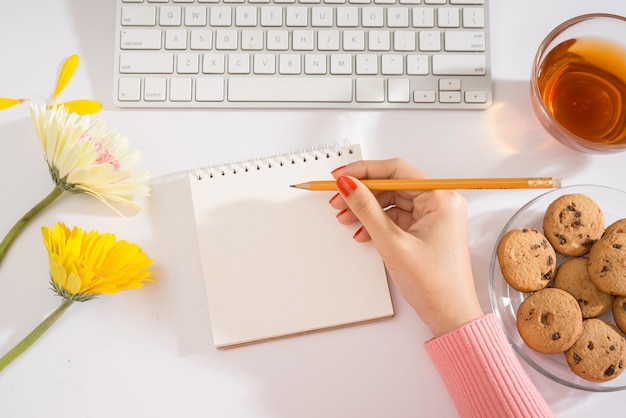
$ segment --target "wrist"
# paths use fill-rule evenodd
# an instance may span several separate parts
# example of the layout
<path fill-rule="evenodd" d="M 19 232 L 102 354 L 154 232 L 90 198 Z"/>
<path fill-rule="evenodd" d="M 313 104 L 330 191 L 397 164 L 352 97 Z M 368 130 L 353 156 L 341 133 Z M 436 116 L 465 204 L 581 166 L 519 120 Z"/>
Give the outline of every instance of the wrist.
<path fill-rule="evenodd" d="M 442 315 L 437 318 L 437 320 L 428 325 L 435 338 L 453 331 L 464 326 L 469 323 L 485 315 L 485 314 L 481 307 L 476 303 L 471 306 L 467 306 L 463 309 L 452 312 L 448 315 Z"/>

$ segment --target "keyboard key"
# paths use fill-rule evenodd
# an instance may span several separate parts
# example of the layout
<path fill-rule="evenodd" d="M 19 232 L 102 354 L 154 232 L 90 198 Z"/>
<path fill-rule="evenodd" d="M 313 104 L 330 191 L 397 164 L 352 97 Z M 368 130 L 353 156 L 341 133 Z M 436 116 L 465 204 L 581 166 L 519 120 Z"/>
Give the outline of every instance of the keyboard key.
<path fill-rule="evenodd" d="M 408 30 L 398 30 L 393 33 L 393 49 L 396 51 L 416 51 L 416 35 L 414 31 Z"/>
<path fill-rule="evenodd" d="M 435 91 L 434 91 L 417 90 L 413 92 L 413 99 L 415 103 L 435 103 L 436 99 L 436 95 Z"/>
<path fill-rule="evenodd" d="M 149 101 L 165 101 L 166 97 L 166 78 L 157 78 L 147 77 L 144 82 L 145 86 L 144 91 L 144 100 Z"/>
<path fill-rule="evenodd" d="M 333 16 L 334 12 L 332 7 L 312 7 L 311 25 L 314 27 L 332 27 L 333 23 Z"/>
<path fill-rule="evenodd" d="M 465 94 L 465 101 L 468 103 L 486 103 L 487 101 L 487 92 L 485 91 L 466 91 Z"/>
<path fill-rule="evenodd" d="M 254 59 L 253 70 L 255 74 L 276 74 L 276 56 L 272 54 L 255 54 Z"/>
<path fill-rule="evenodd" d="M 160 8 L 159 23 L 162 26 L 181 26 L 181 8 L 177 6 L 176 7 L 172 6 L 163 6 Z"/>
<path fill-rule="evenodd" d="M 382 78 L 357 78 L 356 83 L 356 102 L 382 102 L 385 100 L 384 79 Z"/>
<path fill-rule="evenodd" d="M 388 101 L 394 103 L 408 103 L 410 100 L 410 83 L 408 79 L 389 79 L 388 82 Z"/>
<path fill-rule="evenodd" d="M 322 75 L 327 73 L 327 59 L 326 55 L 322 54 L 306 54 L 305 57 L 305 65 L 304 70 L 305 74 L 318 75 Z"/>
<path fill-rule="evenodd" d="M 478 52 L 482 52 L 486 50 L 485 37 L 485 33 L 480 31 L 447 31 L 444 35 L 444 46 L 446 51 L 462 52 L 466 51 L 470 52 L 474 51 Z"/>
<path fill-rule="evenodd" d="M 217 27 L 227 27 L 231 25 L 232 19 L 231 8 L 223 6 L 213 6 L 210 10 L 210 26 Z"/>
<path fill-rule="evenodd" d="M 230 54 L 228 57 L 228 74 L 246 74 L 250 73 L 250 58 L 249 54 L 244 54 L 239 53 L 235 54 Z"/>
<path fill-rule="evenodd" d="M 461 92 L 455 91 L 440 91 L 439 94 L 439 101 L 442 103 L 460 103 L 461 101 Z"/>
<path fill-rule="evenodd" d="M 434 8 L 422 8 L 414 7 L 413 10 L 413 27 L 418 28 L 430 28 L 434 27 Z"/>
<path fill-rule="evenodd" d="M 391 28 L 409 28 L 409 9 L 404 7 L 391 7 L 387 9 L 387 26 Z"/>
<path fill-rule="evenodd" d="M 187 35 L 186 30 L 180 29 L 166 29 L 165 44 L 165 49 L 170 50 L 185 50 L 187 47 Z"/>
<path fill-rule="evenodd" d="M 428 55 L 408 55 L 407 58 L 407 75 L 428 75 L 430 70 L 429 59 Z"/>
<path fill-rule="evenodd" d="M 176 57 L 177 65 L 177 73 L 182 74 L 195 74 L 199 73 L 199 59 L 198 54 L 192 53 L 181 53 Z"/>
<path fill-rule="evenodd" d="M 353 71 L 352 68 L 352 55 L 348 54 L 332 54 L 331 57 L 330 73 L 336 75 L 351 75 Z"/>
<path fill-rule="evenodd" d="M 225 73 L 225 55 L 220 53 L 207 53 L 203 55 L 202 62 L 203 60 L 202 72 L 206 74 L 221 74 Z"/>
<path fill-rule="evenodd" d="M 463 27 L 468 28 L 484 28 L 485 26 L 484 10 L 480 8 L 463 8 Z"/>
<path fill-rule="evenodd" d="M 301 59 L 300 55 L 294 54 L 281 54 L 279 57 L 279 74 L 289 74 L 293 75 L 301 73 Z"/>
<path fill-rule="evenodd" d="M 377 55 L 373 54 L 360 54 L 356 56 L 356 74 L 361 75 L 374 75 L 378 74 L 378 59 Z"/>
<path fill-rule="evenodd" d="M 161 31 L 157 29 L 126 29 L 121 32 L 121 49 L 155 50 L 159 50 L 161 47 Z"/>
<path fill-rule="evenodd" d="M 238 33 L 236 30 L 228 29 L 221 29 L 216 31 L 215 40 L 215 48 L 218 50 L 226 50 L 233 51 L 237 49 L 238 41 Z"/>
<path fill-rule="evenodd" d="M 212 31 L 196 29 L 191 31 L 190 40 L 190 48 L 193 50 L 210 50 L 212 47 Z"/>
<path fill-rule="evenodd" d="M 123 74 L 135 73 L 158 74 L 168 74 L 173 73 L 173 55 L 169 53 L 141 53 L 120 53 L 120 64 L 119 71 Z"/>
<path fill-rule="evenodd" d="M 192 82 L 191 78 L 172 78 L 170 81 L 170 97 L 169 97 L 171 101 L 181 101 L 186 102 L 191 101 L 192 95 Z"/>
<path fill-rule="evenodd" d="M 461 80 L 459 79 L 443 79 L 439 80 L 439 90 L 442 91 L 460 91 L 461 89 Z"/>
<path fill-rule="evenodd" d="M 156 25 L 156 7 L 138 6 L 123 6 L 121 13 L 121 22 L 122 26 L 152 26 Z"/>
<path fill-rule="evenodd" d="M 441 50 L 441 32 L 437 31 L 420 31 L 418 36 L 419 38 L 419 50 L 425 52 L 436 52 Z"/>
<path fill-rule="evenodd" d="M 320 78 L 316 77 L 304 78 L 274 77 L 231 77 L 228 81 L 228 100 L 238 102 L 341 102 L 350 102 L 352 98 L 352 80 L 348 78 Z"/>
<path fill-rule="evenodd" d="M 450 54 L 446 55 L 436 55 L 432 57 L 432 73 L 436 75 L 484 75 L 486 72 L 486 57 L 483 55 L 471 55 Z"/>
<path fill-rule="evenodd" d="M 224 100 L 224 81 L 221 77 L 217 78 L 207 77 L 199 77 L 196 81 L 195 97 L 197 101 L 204 102 L 211 102 L 215 101 L 220 102 Z"/>
<path fill-rule="evenodd" d="M 262 30 L 252 29 L 248 29 L 241 32 L 241 50 L 248 50 L 261 51 L 263 48 L 263 40 L 264 34 Z"/>
<path fill-rule="evenodd" d="M 139 101 L 141 97 L 140 93 L 141 79 L 138 77 L 124 77 L 119 79 L 118 88 L 118 99 L 121 101 Z"/>
<path fill-rule="evenodd" d="M 257 26 L 257 7 L 253 6 L 240 6 L 236 8 L 235 15 L 235 25 L 241 27 L 253 27 Z"/>
<path fill-rule="evenodd" d="M 404 70 L 403 59 L 403 55 L 397 55 L 387 54 L 382 56 L 381 69 L 381 73 L 384 75 L 402 75 Z"/>
<path fill-rule="evenodd" d="M 460 12 L 458 8 L 445 7 L 445 8 L 438 9 L 437 17 L 437 21 L 438 27 L 443 28 L 458 28 L 460 25 Z"/>
<path fill-rule="evenodd" d="M 191 27 L 195 26 L 202 27 L 206 26 L 207 20 L 207 11 L 206 7 L 190 6 L 185 8 L 185 17 L 184 21 L 186 26 Z"/>

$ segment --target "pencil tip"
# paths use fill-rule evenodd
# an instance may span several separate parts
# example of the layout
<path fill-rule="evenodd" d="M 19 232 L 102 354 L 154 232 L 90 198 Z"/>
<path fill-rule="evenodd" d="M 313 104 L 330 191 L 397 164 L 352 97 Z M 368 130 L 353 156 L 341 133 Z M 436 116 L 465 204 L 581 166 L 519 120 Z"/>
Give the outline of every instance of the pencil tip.
<path fill-rule="evenodd" d="M 299 183 L 297 184 L 293 184 L 289 186 L 295 188 L 300 189 L 309 189 L 309 183 Z"/>

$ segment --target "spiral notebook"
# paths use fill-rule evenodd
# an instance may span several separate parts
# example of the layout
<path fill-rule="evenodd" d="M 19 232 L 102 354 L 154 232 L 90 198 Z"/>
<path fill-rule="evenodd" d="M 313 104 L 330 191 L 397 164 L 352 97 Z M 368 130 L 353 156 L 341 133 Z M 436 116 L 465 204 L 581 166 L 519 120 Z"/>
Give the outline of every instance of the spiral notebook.
<path fill-rule="evenodd" d="M 288 186 L 314 179 L 329 179 L 331 170 L 362 158 L 359 145 L 345 144 L 315 148 L 310 150 L 203 169 L 189 173 L 189 178 L 214 343 L 217 348 L 227 348 L 391 317 L 394 312 L 383 263 L 371 243 L 358 244 L 352 238 L 355 228 L 339 224 L 329 203 L 332 193 L 305 191 Z"/>

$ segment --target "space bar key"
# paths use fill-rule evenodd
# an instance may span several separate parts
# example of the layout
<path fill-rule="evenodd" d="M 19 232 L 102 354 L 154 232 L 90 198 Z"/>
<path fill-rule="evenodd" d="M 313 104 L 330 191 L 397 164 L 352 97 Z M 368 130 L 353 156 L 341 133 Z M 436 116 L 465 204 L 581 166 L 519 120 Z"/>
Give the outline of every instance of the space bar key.
<path fill-rule="evenodd" d="M 305 78 L 273 77 L 231 77 L 228 81 L 228 100 L 234 102 L 352 102 L 352 80 L 348 78 L 332 78 L 310 77 Z"/>

